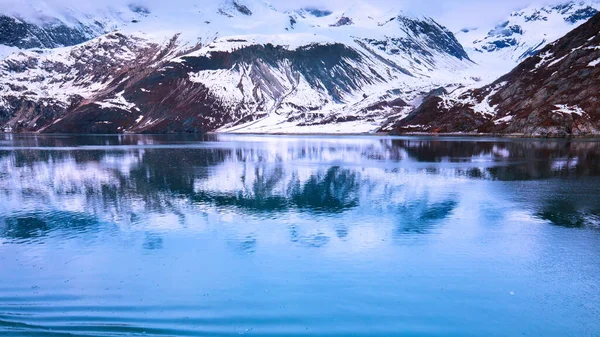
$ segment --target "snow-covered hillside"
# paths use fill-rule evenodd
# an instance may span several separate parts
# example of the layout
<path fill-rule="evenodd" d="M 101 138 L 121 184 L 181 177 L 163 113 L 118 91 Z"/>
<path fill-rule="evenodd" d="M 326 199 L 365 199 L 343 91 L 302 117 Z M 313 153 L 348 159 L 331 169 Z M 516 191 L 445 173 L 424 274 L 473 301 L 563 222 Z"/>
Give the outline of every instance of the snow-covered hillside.
<path fill-rule="evenodd" d="M 138 16 L 127 23 L 121 19 L 114 21 L 116 30 L 73 47 L 19 52 L 8 57 L 0 65 L 0 122 L 5 130 L 59 132 L 201 132 L 217 130 L 235 132 L 367 132 L 377 130 L 387 119 L 405 116 L 424 93 L 438 87 L 475 82 L 468 73 L 472 62 L 452 33 L 431 18 L 419 18 L 357 2 L 339 11 L 328 11 L 309 8 L 283 12 L 259 0 L 226 0 L 170 10 L 129 4 L 128 11 Z"/>
<path fill-rule="evenodd" d="M 533 55 L 550 43 L 560 38 L 595 15 L 600 8 L 600 0 L 571 0 L 557 5 L 541 6 L 533 5 L 521 10 L 515 11 L 504 21 L 497 23 L 493 23 L 491 27 L 466 28 L 455 34 L 457 38 L 474 61 L 481 65 L 481 72 L 489 79 L 494 79 L 509 71 L 526 58 Z"/>

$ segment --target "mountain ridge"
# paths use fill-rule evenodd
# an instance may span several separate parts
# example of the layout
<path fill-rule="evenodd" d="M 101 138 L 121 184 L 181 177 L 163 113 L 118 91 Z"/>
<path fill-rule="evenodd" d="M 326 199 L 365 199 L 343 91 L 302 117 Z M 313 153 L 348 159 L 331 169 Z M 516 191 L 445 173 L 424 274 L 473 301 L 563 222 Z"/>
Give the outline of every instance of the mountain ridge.
<path fill-rule="evenodd" d="M 3 129 L 22 132 L 198 132 L 240 129 L 260 126 L 264 131 L 299 127 L 324 128 L 331 123 L 352 123 L 363 132 L 376 130 L 384 119 L 407 112 L 406 105 L 398 106 L 397 102 L 414 99 L 422 89 L 432 88 L 455 80 L 455 72 L 466 69 L 473 63 L 450 31 L 430 18 L 418 19 L 401 15 L 389 17 L 384 23 L 357 10 L 351 24 L 336 27 L 330 25 L 345 15 L 350 15 L 348 11 L 303 19 L 297 16 L 292 29 L 289 12 L 282 13 L 258 1 L 247 2 L 228 0 L 197 14 L 204 18 L 219 18 L 218 27 L 227 26 L 228 32 L 236 32 L 249 25 L 255 27 L 250 34 L 227 35 L 204 33 L 204 38 L 193 40 L 189 31 L 175 34 L 169 39 L 157 38 L 130 28 L 119 30 L 67 49 L 22 52 L 11 56 L 0 63 L 2 94 L 0 100 Z M 207 20 L 201 25 L 215 27 L 214 20 Z"/>
<path fill-rule="evenodd" d="M 502 87 L 488 67 L 472 62 L 473 52 L 468 53 L 451 31 L 431 18 L 407 15 L 399 11 L 386 11 L 357 0 L 342 9 L 328 10 L 315 8 L 281 11 L 260 0 L 218 0 L 199 6 L 177 9 L 182 16 L 163 15 L 155 8 L 132 4 L 118 10 L 110 9 L 99 17 L 112 25 L 110 33 L 101 30 L 107 27 L 92 16 L 79 20 L 81 13 L 72 14 L 70 19 L 57 14 L 42 31 L 26 30 L 24 39 L 35 45 L 44 43 L 35 34 L 46 36 L 48 48 L 33 48 L 18 51 L 0 60 L 0 129 L 9 132 L 145 133 L 210 132 L 277 133 L 370 133 L 378 131 L 404 132 L 401 128 L 425 119 L 430 125 L 421 124 L 412 131 L 435 132 L 474 132 L 498 113 L 490 101 Z M 557 18 L 569 24 L 558 26 L 557 31 L 576 26 L 592 13 L 588 3 L 571 1 L 565 5 L 513 12 L 515 18 L 532 17 L 528 22 L 549 22 Z M 496 68 L 497 73 L 514 62 L 518 52 L 538 37 L 529 35 L 529 28 L 513 25 L 509 22 L 493 29 L 488 44 L 515 34 L 523 36 L 523 42 L 509 52 L 506 65 Z M 458 118 L 451 113 L 439 117 L 438 104 L 453 113 L 461 103 L 470 112 L 469 118 Z M 568 135 L 572 133 L 526 131 L 526 135 Z M 65 34 L 51 35 L 48 27 L 54 27 Z M 435 127 L 445 117 L 451 126 Z M 480 132 L 505 132 L 490 126 Z M 492 59 L 498 56 L 495 50 L 487 50 Z M 572 102 L 558 103 L 568 110 Z M 510 117 L 501 111 L 499 119 Z M 63 45 L 85 39 L 73 46 Z M 535 50 L 530 58 L 537 58 Z"/>

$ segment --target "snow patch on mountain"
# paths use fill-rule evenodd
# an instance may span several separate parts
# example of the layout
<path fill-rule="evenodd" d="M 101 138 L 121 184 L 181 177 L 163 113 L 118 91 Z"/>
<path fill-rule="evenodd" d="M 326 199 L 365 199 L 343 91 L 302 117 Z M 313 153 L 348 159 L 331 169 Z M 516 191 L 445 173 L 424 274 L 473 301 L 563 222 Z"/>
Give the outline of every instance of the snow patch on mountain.
<path fill-rule="evenodd" d="M 0 45 L 0 60 L 1 60 L 12 54 L 21 50 L 20 48 L 3 45 Z"/>
<path fill-rule="evenodd" d="M 494 120 L 494 124 L 496 125 L 505 124 L 503 123 L 508 123 L 513 120 L 514 116 L 510 115 L 508 115 Z"/>
<path fill-rule="evenodd" d="M 554 113 L 571 114 L 575 114 L 581 116 L 585 114 L 584 110 L 577 106 L 570 106 L 566 104 L 557 104 L 559 105 L 555 105 L 557 109 L 553 110 Z"/>
<path fill-rule="evenodd" d="M 492 89 L 488 94 L 486 94 L 482 101 L 473 105 L 473 111 L 479 114 L 485 115 L 489 115 L 493 116 L 497 114 L 497 112 L 496 105 L 492 106 L 490 103 L 490 98 L 496 94 L 503 85 L 504 84 L 500 84 Z"/>
<path fill-rule="evenodd" d="M 600 59 L 597 59 L 593 61 L 588 64 L 588 67 L 595 67 L 600 64 Z"/>

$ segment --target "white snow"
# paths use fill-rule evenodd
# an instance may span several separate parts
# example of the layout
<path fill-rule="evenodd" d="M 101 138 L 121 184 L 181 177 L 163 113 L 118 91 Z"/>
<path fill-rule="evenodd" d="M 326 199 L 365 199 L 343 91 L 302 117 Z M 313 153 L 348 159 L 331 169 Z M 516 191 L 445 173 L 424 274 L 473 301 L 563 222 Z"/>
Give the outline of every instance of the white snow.
<path fill-rule="evenodd" d="M 541 58 L 539 62 L 536 64 L 534 69 L 538 69 L 544 66 L 549 62 L 553 60 L 554 60 L 554 54 L 547 51 L 537 56 L 539 56 Z"/>
<path fill-rule="evenodd" d="M 2 45 L 0 45 L 0 60 L 4 59 L 10 55 L 19 51 L 21 50 L 19 48 Z"/>
<path fill-rule="evenodd" d="M 508 116 L 507 116 L 494 120 L 494 124 L 498 125 L 501 124 L 507 123 L 511 121 L 512 120 L 514 116 L 510 115 Z"/>
<path fill-rule="evenodd" d="M 600 64 L 600 58 L 598 59 L 597 59 L 593 61 L 588 64 L 588 67 L 595 67 Z"/>
<path fill-rule="evenodd" d="M 552 66 L 557 64 L 563 60 L 570 55 L 568 54 L 564 56 L 554 60 L 547 65 L 547 67 L 552 67 Z"/>
<path fill-rule="evenodd" d="M 577 166 L 580 159 L 576 158 L 559 158 L 561 159 L 556 159 L 552 164 L 552 169 L 556 171 L 564 170 L 569 168 L 573 168 Z"/>
<path fill-rule="evenodd" d="M 236 128 L 224 129 L 220 129 L 219 132 L 224 133 L 239 133 L 252 134 L 254 133 L 269 134 L 354 134 L 371 133 L 376 131 L 381 127 L 381 123 L 370 123 L 363 120 L 351 122 L 325 124 L 317 125 L 298 126 L 295 122 L 287 122 L 285 117 L 277 115 L 273 115 L 261 120 L 257 123 L 249 123 Z"/>
<path fill-rule="evenodd" d="M 577 106 L 561 105 L 555 105 L 557 109 L 553 110 L 552 112 L 556 113 L 569 114 L 575 114 L 581 116 L 586 113 L 585 112 L 584 110 Z"/>
<path fill-rule="evenodd" d="M 496 110 L 495 106 L 491 106 L 489 101 L 490 99 L 499 89 L 494 89 L 479 103 L 475 104 L 473 107 L 473 111 L 480 114 L 487 115 L 494 115 L 496 114 Z"/>
<path fill-rule="evenodd" d="M 129 110 L 135 107 L 135 104 L 133 103 L 128 102 L 123 96 L 124 92 L 119 92 L 115 97 L 111 99 L 107 99 L 103 101 L 96 102 L 94 103 L 98 105 L 103 109 L 116 108 Z"/>

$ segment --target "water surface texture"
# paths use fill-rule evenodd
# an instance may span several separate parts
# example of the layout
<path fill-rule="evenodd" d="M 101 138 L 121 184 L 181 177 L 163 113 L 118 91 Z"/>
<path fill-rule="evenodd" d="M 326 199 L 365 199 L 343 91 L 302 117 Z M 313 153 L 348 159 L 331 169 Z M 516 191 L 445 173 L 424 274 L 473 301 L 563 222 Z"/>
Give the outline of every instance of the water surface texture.
<path fill-rule="evenodd" d="M 600 336 L 600 143 L 588 141 L 346 137 L 170 136 L 34 136 L 0 135 L 0 335 L 5 336 L 512 336 Z"/>

